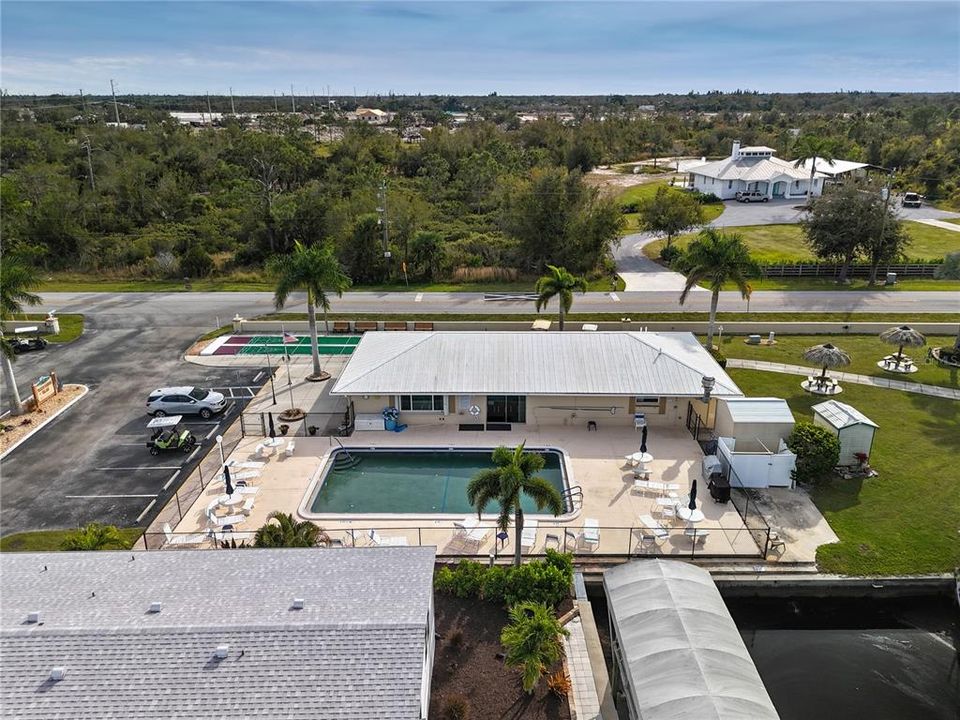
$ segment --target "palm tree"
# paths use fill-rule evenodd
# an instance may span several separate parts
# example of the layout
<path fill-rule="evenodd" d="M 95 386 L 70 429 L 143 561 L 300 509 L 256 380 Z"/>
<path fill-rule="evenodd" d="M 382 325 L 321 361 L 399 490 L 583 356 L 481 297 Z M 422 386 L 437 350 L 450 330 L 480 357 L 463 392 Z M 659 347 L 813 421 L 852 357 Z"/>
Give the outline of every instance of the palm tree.
<path fill-rule="evenodd" d="M 299 241 L 295 241 L 293 252 L 287 255 L 272 257 L 268 264 L 268 269 L 276 278 L 274 300 L 276 309 L 282 309 L 293 291 L 305 290 L 307 294 L 307 308 L 313 359 L 313 374 L 306 379 L 311 380 L 324 378 L 320 365 L 315 310 L 316 306 L 321 306 L 324 315 L 325 331 L 329 334 L 328 312 L 331 304 L 328 293 L 333 292 L 339 297 L 351 284 L 351 280 L 343 271 L 338 260 L 328 245 L 305 246 Z"/>
<path fill-rule="evenodd" d="M 799 139 L 793 149 L 797 154 L 797 158 L 794 162 L 794 167 L 799 168 L 808 160 L 810 161 L 810 173 L 806 198 L 806 203 L 808 207 L 811 203 L 813 184 L 818 160 L 822 160 L 831 166 L 834 164 L 833 143 L 826 139 L 810 135 L 805 135 Z"/>
<path fill-rule="evenodd" d="M 692 288 L 702 281 L 706 281 L 712 293 L 707 338 L 707 348 L 712 349 L 719 295 L 725 284 L 734 283 L 744 299 L 749 299 L 752 289 L 747 277 L 758 272 L 757 263 L 750 257 L 749 250 L 739 234 L 728 234 L 713 228 L 707 228 L 700 232 L 697 238 L 690 243 L 680 260 L 680 267 L 684 269 L 687 279 L 680 297 L 680 305 L 684 304 Z"/>
<path fill-rule="evenodd" d="M 523 512 L 520 503 L 524 494 L 532 498 L 539 510 L 546 508 L 556 517 L 563 512 L 563 499 L 560 493 L 550 482 L 535 474 L 544 468 L 544 457 L 537 453 L 526 453 L 523 443 L 512 450 L 500 445 L 492 452 L 492 460 L 496 467 L 480 471 L 468 483 L 467 494 L 470 504 L 477 509 L 478 518 L 490 500 L 495 500 L 501 505 L 496 526 L 505 533 L 513 513 L 516 537 L 514 562 L 517 566 L 521 563 L 521 547 L 520 540 L 523 529 Z"/>
<path fill-rule="evenodd" d="M 536 302 L 536 309 L 538 313 L 547 305 L 550 299 L 556 296 L 559 298 L 559 322 L 560 330 L 564 330 L 564 317 L 571 309 L 574 291 L 585 293 L 587 289 L 587 281 L 581 276 L 575 276 L 564 268 L 548 265 L 548 273 L 537 280 L 535 290 L 538 295 Z"/>
<path fill-rule="evenodd" d="M 501 642 L 506 649 L 505 664 L 509 667 L 520 667 L 522 671 L 522 682 L 524 690 L 528 693 L 532 692 L 542 675 L 550 666 L 559 661 L 563 654 L 562 637 L 569 635 L 568 631 L 563 628 L 552 609 L 540 603 L 526 602 L 514 605 L 509 611 L 510 623 L 501 631 Z"/>
<path fill-rule="evenodd" d="M 309 521 L 297 521 L 288 513 L 274 511 L 268 515 L 267 522 L 256 531 L 254 545 L 261 548 L 306 547 L 312 547 L 318 545 L 325 545 L 329 543 L 329 537 L 320 527 Z"/>
<path fill-rule="evenodd" d="M 61 549 L 69 551 L 95 551 L 109 548 L 126 549 L 127 546 L 116 526 L 93 522 L 67 535 L 61 544 Z"/>
<path fill-rule="evenodd" d="M 8 255 L 0 260 L 0 319 L 10 319 L 13 315 L 23 312 L 23 307 L 39 305 L 42 299 L 31 291 L 39 287 L 40 280 L 36 270 L 21 258 L 14 255 Z M 17 387 L 12 363 L 16 360 L 10 342 L 4 338 L 0 342 L 0 351 L 3 355 L 3 364 L 4 378 L 10 411 L 14 415 L 20 415 L 22 411 L 22 403 Z"/>

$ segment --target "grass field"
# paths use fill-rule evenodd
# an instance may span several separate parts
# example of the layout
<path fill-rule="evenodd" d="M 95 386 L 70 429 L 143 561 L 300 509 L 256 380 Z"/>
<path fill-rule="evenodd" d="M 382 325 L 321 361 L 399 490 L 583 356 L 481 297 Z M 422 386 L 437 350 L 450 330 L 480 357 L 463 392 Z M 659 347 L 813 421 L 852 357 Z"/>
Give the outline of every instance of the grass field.
<path fill-rule="evenodd" d="M 813 255 L 805 243 L 800 226 L 790 224 L 735 227 L 725 228 L 726 232 L 735 232 L 742 235 L 756 261 L 763 263 L 815 262 Z M 935 260 L 943 258 L 948 252 L 960 250 L 960 233 L 915 222 L 904 222 L 905 227 L 912 240 L 906 254 L 910 258 Z M 646 245 L 643 252 L 652 259 L 658 258 L 661 248 L 667 243 L 664 239 Z M 678 237 L 674 243 L 684 248 L 697 234 L 692 233 Z"/>
<path fill-rule="evenodd" d="M 851 356 L 851 364 L 840 371 L 960 389 L 960 378 L 956 370 L 951 371 L 936 364 L 924 362 L 928 348 L 905 349 L 904 354 L 914 359 L 920 370 L 910 375 L 887 372 L 876 366 L 876 362 L 886 355 L 896 353 L 897 347 L 883 343 L 877 336 L 851 335 L 846 336 L 828 335 L 813 336 L 805 335 L 778 335 L 776 345 L 770 346 L 746 345 L 742 336 L 724 336 L 722 344 L 722 353 L 729 358 L 739 358 L 797 365 L 811 366 L 802 356 L 803 349 L 825 342 L 832 342 Z M 953 344 L 956 336 L 929 336 L 927 348 Z"/>
<path fill-rule="evenodd" d="M 880 476 L 862 481 L 831 480 L 825 487 L 815 489 L 812 498 L 842 541 L 819 548 L 816 559 L 821 571 L 852 575 L 915 574 L 951 571 L 960 564 L 960 471 L 960 402 L 881 389 L 847 384 L 840 399 L 858 408 L 879 425 L 869 460 Z M 806 394 L 799 386 L 800 377 L 732 368 L 730 374 L 747 395 L 784 397 L 798 419 L 812 419 L 810 407 L 823 399 Z"/>
<path fill-rule="evenodd" d="M 34 552 L 57 551 L 61 550 L 61 544 L 67 535 L 75 530 L 45 530 L 13 534 L 0 538 L 0 551 L 7 552 Z M 137 527 L 130 528 L 119 528 L 119 532 L 125 543 L 125 549 L 131 548 L 143 532 L 143 528 Z"/>
<path fill-rule="evenodd" d="M 896 285 L 888 287 L 881 284 L 870 286 L 867 278 L 854 278 L 847 284 L 839 284 L 831 278 L 784 278 L 774 277 L 770 278 L 757 278 L 750 281 L 754 291 L 818 291 L 823 290 L 880 291 L 960 291 L 960 280 L 939 280 L 932 278 L 899 278 Z M 730 290 L 736 289 L 734 284 L 727 284 L 723 289 Z"/>
<path fill-rule="evenodd" d="M 667 181 L 658 181 L 629 187 L 617 196 L 617 202 L 621 205 L 625 205 L 654 197 L 659 187 L 669 186 Z M 710 222 L 718 217 L 724 211 L 724 205 L 720 203 L 702 205 L 705 222 Z M 625 221 L 624 234 L 639 232 L 638 221 L 639 215 L 635 213 L 628 213 L 624 215 Z M 685 191 L 674 188 L 673 192 L 680 193 Z"/>
<path fill-rule="evenodd" d="M 60 333 L 53 335 L 42 335 L 45 339 L 52 343 L 67 343 L 76 339 L 82 334 L 84 326 L 84 315 L 80 314 L 71 314 L 57 314 L 60 326 Z M 47 316 L 45 313 L 28 313 L 24 314 L 18 314 L 12 319 L 21 320 L 26 320 L 42 322 Z"/>

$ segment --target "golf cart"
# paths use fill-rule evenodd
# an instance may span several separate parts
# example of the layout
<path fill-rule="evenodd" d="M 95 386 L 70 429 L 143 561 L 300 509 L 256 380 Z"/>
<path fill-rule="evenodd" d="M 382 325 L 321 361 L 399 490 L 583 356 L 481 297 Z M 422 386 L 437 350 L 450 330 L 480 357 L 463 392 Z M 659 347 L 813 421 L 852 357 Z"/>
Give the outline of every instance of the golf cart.
<path fill-rule="evenodd" d="M 190 453 L 197 445 L 197 441 L 194 435 L 187 429 L 180 427 L 182 416 L 176 415 L 174 416 L 166 416 L 153 418 L 147 425 L 147 429 L 152 431 L 150 439 L 146 444 L 152 455 L 158 455 L 164 451 L 180 451 Z"/>
<path fill-rule="evenodd" d="M 11 341 L 11 346 L 15 354 L 19 354 L 35 350 L 41 350 L 47 347 L 48 342 L 39 336 L 39 328 L 35 326 L 16 328 L 14 331 L 15 336 Z M 32 332 L 33 336 L 29 336 Z"/>

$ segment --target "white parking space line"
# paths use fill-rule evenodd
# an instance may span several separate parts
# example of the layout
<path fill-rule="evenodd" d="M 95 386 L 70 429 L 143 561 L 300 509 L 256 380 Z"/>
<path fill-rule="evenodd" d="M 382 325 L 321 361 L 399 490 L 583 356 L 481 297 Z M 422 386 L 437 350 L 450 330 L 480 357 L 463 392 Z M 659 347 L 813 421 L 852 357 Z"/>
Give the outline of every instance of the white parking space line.
<path fill-rule="evenodd" d="M 123 494 L 121 495 L 66 495 L 65 498 L 72 499 L 110 498 L 156 498 L 157 494 Z"/>
<path fill-rule="evenodd" d="M 616 302 L 620 302 L 621 300 L 617 293 L 612 292 L 608 294 L 612 301 Z"/>
<path fill-rule="evenodd" d="M 164 485 L 163 484 L 162 490 L 166 491 L 170 485 L 180 474 L 180 470 L 176 470 L 178 471 L 174 472 Z"/>
<path fill-rule="evenodd" d="M 416 303 L 422 302 L 423 297 L 423 293 L 422 292 L 418 293 L 417 293 L 415 297 L 414 302 L 418 302 Z"/>
<path fill-rule="evenodd" d="M 201 449 L 198 445 L 191 453 L 188 457 L 186 462 L 189 462 L 193 460 L 193 459 L 200 450 Z"/>
<path fill-rule="evenodd" d="M 147 514 L 154 505 L 156 503 L 156 499 L 153 499 L 140 514 L 136 519 L 136 522 L 140 522 L 143 517 Z"/>
<path fill-rule="evenodd" d="M 218 428 L 214 427 L 210 429 L 210 430 L 206 435 L 204 439 L 210 439 L 213 434 L 217 432 Z"/>
<path fill-rule="evenodd" d="M 256 383 L 265 373 L 265 371 L 261 371 L 253 378 L 253 382 Z"/>

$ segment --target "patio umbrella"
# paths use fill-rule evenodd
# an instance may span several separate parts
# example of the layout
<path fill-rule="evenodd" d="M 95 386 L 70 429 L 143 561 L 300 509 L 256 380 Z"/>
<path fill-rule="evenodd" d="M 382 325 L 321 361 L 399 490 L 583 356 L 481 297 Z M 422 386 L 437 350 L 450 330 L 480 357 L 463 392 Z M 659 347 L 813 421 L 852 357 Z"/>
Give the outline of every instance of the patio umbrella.
<path fill-rule="evenodd" d="M 884 342 L 893 345 L 898 345 L 897 361 L 898 365 L 902 359 L 902 351 L 905 346 L 914 347 L 920 347 L 926 344 L 926 339 L 923 334 L 908 326 L 905 325 L 888 329 L 880 334 L 880 339 Z"/>
<path fill-rule="evenodd" d="M 234 488 L 232 484 L 230 474 L 229 468 L 225 464 L 223 467 L 225 486 L 225 491 L 227 495 L 232 495 L 234 492 Z"/>
<path fill-rule="evenodd" d="M 804 350 L 803 357 L 810 362 L 822 367 L 823 371 L 820 380 L 825 381 L 828 368 L 835 368 L 849 365 L 851 361 L 850 356 L 843 350 L 829 343 L 813 346 Z"/>
<path fill-rule="evenodd" d="M 647 437 L 648 429 L 645 424 L 642 430 L 640 449 L 640 453 L 647 453 Z"/>
<path fill-rule="evenodd" d="M 268 421 L 269 429 L 268 434 L 271 439 L 276 439 L 276 431 L 274 426 L 274 422 L 272 412 L 268 412 Z"/>
<path fill-rule="evenodd" d="M 697 480 L 693 478 L 690 490 L 688 508 L 692 511 L 697 509 L 696 503 L 697 489 Z"/>

